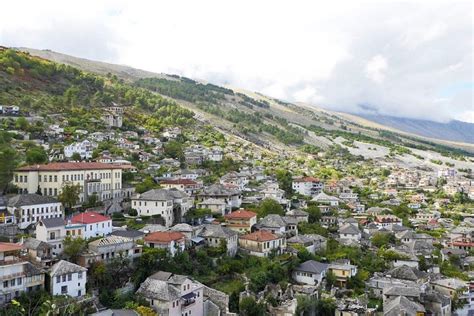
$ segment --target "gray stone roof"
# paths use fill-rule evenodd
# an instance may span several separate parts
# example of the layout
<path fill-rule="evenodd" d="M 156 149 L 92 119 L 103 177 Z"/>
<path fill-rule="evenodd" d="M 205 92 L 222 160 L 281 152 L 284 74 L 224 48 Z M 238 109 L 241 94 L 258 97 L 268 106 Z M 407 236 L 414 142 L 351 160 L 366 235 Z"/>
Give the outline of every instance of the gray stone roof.
<path fill-rule="evenodd" d="M 180 298 L 181 293 L 180 289 L 182 284 L 189 279 L 187 276 L 181 275 L 173 275 L 172 273 L 163 271 L 159 271 L 149 277 L 142 283 L 137 291 L 137 293 L 149 298 L 164 301 L 170 301 L 175 300 Z"/>
<path fill-rule="evenodd" d="M 188 197 L 187 194 L 181 191 L 174 189 L 154 189 L 143 193 L 134 198 L 134 199 L 153 201 L 171 201 L 175 199 L 178 199 Z"/>
<path fill-rule="evenodd" d="M 239 195 L 241 194 L 240 190 L 228 188 L 221 184 L 215 184 L 208 187 L 203 188 L 201 192 L 197 195 L 204 196 L 226 196 Z"/>
<path fill-rule="evenodd" d="M 87 269 L 83 267 L 70 262 L 63 260 L 61 260 L 55 264 L 51 267 L 50 275 L 53 276 L 66 274 L 71 273 L 83 272 L 87 271 Z"/>
<path fill-rule="evenodd" d="M 395 286 L 391 286 L 393 287 L 388 287 L 383 289 L 383 295 L 390 296 L 398 296 L 415 297 L 419 297 L 421 293 L 421 290 L 417 287 L 409 287 Z"/>
<path fill-rule="evenodd" d="M 47 228 L 57 227 L 64 226 L 66 223 L 64 219 L 60 217 L 56 217 L 54 218 L 49 218 L 41 219 L 41 221 L 45 226 Z"/>
<path fill-rule="evenodd" d="M 125 237 L 113 235 L 105 237 L 93 241 L 89 243 L 89 247 L 100 247 L 105 246 L 114 245 L 132 242 L 132 239 Z"/>
<path fill-rule="evenodd" d="M 145 233 L 137 230 L 116 230 L 111 233 L 111 235 L 115 236 L 119 236 L 129 238 L 137 238 L 142 237 L 146 234 Z"/>
<path fill-rule="evenodd" d="M 394 278 L 405 280 L 416 281 L 419 279 L 426 278 L 427 274 L 424 272 L 417 269 L 416 268 L 405 265 L 400 265 L 402 266 L 396 267 L 386 272 L 386 275 L 391 277 Z"/>
<path fill-rule="evenodd" d="M 262 219 L 260 220 L 259 225 L 262 227 L 270 227 L 275 228 L 284 227 L 288 224 L 287 223 L 283 217 L 279 215 L 275 214 L 269 214 Z"/>
<path fill-rule="evenodd" d="M 23 246 L 24 248 L 29 249 L 35 250 L 42 249 L 49 249 L 53 247 L 51 245 L 47 243 L 34 238 L 28 238 L 24 241 Z"/>
<path fill-rule="evenodd" d="M 361 233 L 359 229 L 359 228 L 352 224 L 346 224 L 341 227 L 340 226 L 339 233 L 342 234 L 359 234 Z"/>
<path fill-rule="evenodd" d="M 296 266 L 295 271 L 300 271 L 313 273 L 320 274 L 328 269 L 328 264 L 319 262 L 312 260 L 308 260 L 297 267 Z"/>
<path fill-rule="evenodd" d="M 417 303 L 410 300 L 403 296 L 399 296 L 385 303 L 383 307 L 384 311 L 384 316 L 388 316 L 411 315 L 416 315 L 417 312 L 425 312 L 425 308 L 421 305 Z"/>
<path fill-rule="evenodd" d="M 42 204 L 59 203 L 58 200 L 57 200 L 52 197 L 48 196 L 44 196 L 36 194 L 20 194 L 22 195 L 17 195 L 9 199 L 8 202 L 7 206 L 10 207 L 18 207 L 25 206 Z"/>
<path fill-rule="evenodd" d="M 238 234 L 238 233 L 228 228 L 221 226 L 222 225 L 206 224 L 208 225 L 204 225 L 202 230 L 199 234 L 199 236 L 206 238 L 206 237 L 215 238 L 226 238 L 226 239 L 234 236 Z"/>

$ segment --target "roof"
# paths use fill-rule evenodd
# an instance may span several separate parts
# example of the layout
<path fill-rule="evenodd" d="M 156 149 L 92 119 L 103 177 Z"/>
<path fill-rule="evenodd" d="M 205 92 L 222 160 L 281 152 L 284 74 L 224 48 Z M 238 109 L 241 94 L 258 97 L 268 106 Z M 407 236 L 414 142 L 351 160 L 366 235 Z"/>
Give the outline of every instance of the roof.
<path fill-rule="evenodd" d="M 168 201 L 181 198 L 187 197 L 189 196 L 185 193 L 181 191 L 174 189 L 153 189 L 138 195 L 134 199 L 153 201 Z"/>
<path fill-rule="evenodd" d="M 386 275 L 391 277 L 394 278 L 406 280 L 416 281 L 421 278 L 425 278 L 426 277 L 426 273 L 419 270 L 413 267 L 412 267 L 405 265 L 400 265 L 402 266 L 396 267 L 386 272 Z"/>
<path fill-rule="evenodd" d="M 337 197 L 328 195 L 326 193 L 322 192 L 321 192 L 312 199 L 312 201 L 338 201 L 341 200 Z"/>
<path fill-rule="evenodd" d="M 75 170 L 88 170 L 109 169 L 121 169 L 120 166 L 114 166 L 113 164 L 109 164 L 96 162 L 56 162 L 54 163 L 44 164 L 30 165 L 18 168 L 17 171 L 52 171 Z"/>
<path fill-rule="evenodd" d="M 302 178 L 298 178 L 293 180 L 293 182 L 320 182 L 320 179 L 313 177 L 304 177 Z"/>
<path fill-rule="evenodd" d="M 403 296 L 399 296 L 395 298 L 386 302 L 383 307 L 384 312 L 384 316 L 388 316 L 411 315 L 415 315 L 419 312 L 425 312 L 425 308 L 421 305 L 417 303 L 410 300 Z"/>
<path fill-rule="evenodd" d="M 279 238 L 278 236 L 268 231 L 262 230 L 241 236 L 240 239 L 247 240 L 249 240 L 258 242 L 262 242 L 275 240 Z"/>
<path fill-rule="evenodd" d="M 186 223 L 178 223 L 170 228 L 170 230 L 174 231 L 183 232 L 193 232 L 193 230 L 194 230 L 192 226 Z"/>
<path fill-rule="evenodd" d="M 263 227 L 286 227 L 287 224 L 282 216 L 275 214 L 269 214 L 262 219 L 260 220 L 259 225 Z"/>
<path fill-rule="evenodd" d="M 23 247 L 19 244 L 14 243 L 0 242 L 0 252 L 15 251 L 23 249 L 21 248 Z"/>
<path fill-rule="evenodd" d="M 133 241 L 131 239 L 126 237 L 118 236 L 111 235 L 111 236 L 104 237 L 93 241 L 89 243 L 89 247 L 91 246 L 96 247 L 107 246 L 117 244 L 127 243 Z"/>
<path fill-rule="evenodd" d="M 137 292 L 145 297 L 163 301 L 171 301 L 179 299 L 181 293 L 180 288 L 168 283 L 168 278 L 171 277 L 171 273 L 159 271 L 146 279 L 140 286 Z"/>
<path fill-rule="evenodd" d="M 215 184 L 208 187 L 203 188 L 202 192 L 197 195 L 204 196 L 210 196 L 214 197 L 219 196 L 228 196 L 239 195 L 241 194 L 240 190 L 230 188 L 221 184 Z"/>
<path fill-rule="evenodd" d="M 61 275 L 71 273 L 82 272 L 87 271 L 87 269 L 78 265 L 64 260 L 60 260 L 60 261 L 53 265 L 51 269 L 50 274 L 52 276 L 57 275 Z"/>
<path fill-rule="evenodd" d="M 203 229 L 199 234 L 200 237 L 204 237 L 204 238 L 208 237 L 213 238 L 229 238 L 239 234 L 238 233 L 228 228 L 224 227 L 220 225 L 209 224 L 205 224 Z"/>
<path fill-rule="evenodd" d="M 24 241 L 23 246 L 24 248 L 29 249 L 37 250 L 38 249 L 48 249 L 52 248 L 52 246 L 46 242 L 33 238 L 28 238 Z"/>
<path fill-rule="evenodd" d="M 141 237 L 145 235 L 145 233 L 137 230 L 116 230 L 111 233 L 112 236 L 117 236 L 129 238 L 134 238 Z"/>
<path fill-rule="evenodd" d="M 328 264 L 323 263 L 312 260 L 308 260 L 297 267 L 294 269 L 297 271 L 301 271 L 315 273 L 320 274 L 328 269 Z"/>
<path fill-rule="evenodd" d="M 63 226 L 66 224 L 65 220 L 61 217 L 56 217 L 54 218 L 45 218 L 40 220 L 40 222 L 42 222 L 46 228 L 58 227 Z"/>
<path fill-rule="evenodd" d="M 464 281 L 454 278 L 447 278 L 445 279 L 441 279 L 434 281 L 432 281 L 433 284 L 448 288 L 457 289 L 467 288 L 467 283 Z"/>
<path fill-rule="evenodd" d="M 258 215 L 254 212 L 248 210 L 240 209 L 242 210 L 237 210 L 229 214 L 225 215 L 225 218 L 228 219 L 250 219 Z"/>
<path fill-rule="evenodd" d="M 386 296 L 398 296 L 415 297 L 419 297 L 421 293 L 421 290 L 417 287 L 394 286 L 393 286 L 391 287 L 387 287 L 383 289 L 383 295 Z"/>
<path fill-rule="evenodd" d="M 110 217 L 94 212 L 83 212 L 72 217 L 71 222 L 74 223 L 88 224 L 97 223 L 105 221 L 111 220 Z"/>
<path fill-rule="evenodd" d="M 166 179 L 168 180 L 163 180 L 159 183 L 161 184 L 176 185 L 195 185 L 199 184 L 195 181 L 188 179 Z"/>
<path fill-rule="evenodd" d="M 344 225 L 339 229 L 339 233 L 342 234 L 359 234 L 361 233 L 359 229 L 359 228 L 352 224 L 349 223 Z"/>
<path fill-rule="evenodd" d="M 169 243 L 169 242 L 183 239 L 186 237 L 182 233 L 173 231 L 166 231 L 164 232 L 158 231 L 145 236 L 144 240 L 148 242 L 165 243 Z"/>
<path fill-rule="evenodd" d="M 59 203 L 59 201 L 49 196 L 45 196 L 37 194 L 20 194 L 22 195 L 17 195 L 13 197 L 8 200 L 8 207 L 18 207 L 32 205 L 42 204 Z"/>

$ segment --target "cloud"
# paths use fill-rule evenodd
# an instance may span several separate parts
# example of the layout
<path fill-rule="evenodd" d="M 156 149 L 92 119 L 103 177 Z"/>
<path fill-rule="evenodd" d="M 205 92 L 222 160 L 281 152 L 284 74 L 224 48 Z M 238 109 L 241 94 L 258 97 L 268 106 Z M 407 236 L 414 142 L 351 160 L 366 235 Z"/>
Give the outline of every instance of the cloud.
<path fill-rule="evenodd" d="M 0 15 L 0 44 L 51 49 L 81 57 L 125 64 L 152 71 L 172 73 L 260 92 L 289 101 L 301 101 L 332 109 L 353 112 L 365 111 L 367 107 L 382 114 L 446 121 L 455 118 L 462 118 L 473 110 L 472 85 L 462 89 L 452 88 L 472 81 L 472 3 L 457 1 L 341 1 L 302 1 L 297 4 L 287 1 L 186 1 L 182 0 L 163 2 L 143 0 L 139 2 L 125 1 L 18 1 L 3 3 Z M 21 18 L 11 12 L 21 12 Z"/>

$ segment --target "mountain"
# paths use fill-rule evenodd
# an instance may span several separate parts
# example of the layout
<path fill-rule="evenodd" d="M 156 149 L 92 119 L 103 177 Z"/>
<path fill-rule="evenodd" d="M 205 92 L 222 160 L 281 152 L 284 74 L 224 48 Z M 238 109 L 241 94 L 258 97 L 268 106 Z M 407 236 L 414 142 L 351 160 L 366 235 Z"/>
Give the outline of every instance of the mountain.
<path fill-rule="evenodd" d="M 152 106 L 148 103 L 145 110 L 152 111 L 153 119 L 140 116 L 142 124 L 148 127 L 154 122 L 153 128 L 160 128 L 168 120 L 161 115 L 171 115 L 172 120 L 177 122 L 179 110 L 166 111 L 169 106 L 166 101 L 193 112 L 195 118 L 203 124 L 210 126 L 222 133 L 243 139 L 278 153 L 287 154 L 295 150 L 301 150 L 312 153 L 340 146 L 350 150 L 353 154 L 373 158 L 394 155 L 412 154 L 419 158 L 424 152 L 433 151 L 446 157 L 459 157 L 474 154 L 474 145 L 433 139 L 419 136 L 381 125 L 362 118 L 316 108 L 310 105 L 284 102 L 255 92 L 251 92 L 229 87 L 221 87 L 213 84 L 174 75 L 158 74 L 136 69 L 126 66 L 98 62 L 66 55 L 47 50 L 22 49 L 16 50 L 26 52 L 28 56 L 37 56 L 42 59 L 72 66 L 84 72 L 78 79 L 93 73 L 99 76 L 98 80 L 106 82 L 104 89 L 110 89 L 109 80 L 118 88 L 122 85 L 133 92 L 123 94 L 122 88 L 119 97 L 113 100 L 125 106 L 140 105 L 141 99 L 136 96 L 130 101 L 129 95 L 152 93 L 166 106 Z M 96 104 L 96 96 L 88 94 L 84 100 L 87 104 Z M 105 100 L 110 94 L 101 91 L 99 101 Z M 383 151 L 374 152 L 374 145 L 384 147 Z M 137 116 L 132 114 L 128 120 L 136 120 Z M 78 89 L 73 81 L 72 90 Z M 65 89 L 58 92 L 64 97 Z M 46 76 L 42 82 L 51 80 Z M 155 111 L 161 111 L 159 116 Z M 140 111 L 145 107 L 139 106 Z M 24 102 L 20 97 L 19 102 Z"/>
<path fill-rule="evenodd" d="M 474 124 L 455 120 L 453 120 L 447 123 L 443 123 L 425 120 L 380 115 L 365 114 L 355 114 L 374 122 L 402 131 L 422 136 L 436 139 L 440 139 L 458 142 L 462 142 L 474 144 Z"/>

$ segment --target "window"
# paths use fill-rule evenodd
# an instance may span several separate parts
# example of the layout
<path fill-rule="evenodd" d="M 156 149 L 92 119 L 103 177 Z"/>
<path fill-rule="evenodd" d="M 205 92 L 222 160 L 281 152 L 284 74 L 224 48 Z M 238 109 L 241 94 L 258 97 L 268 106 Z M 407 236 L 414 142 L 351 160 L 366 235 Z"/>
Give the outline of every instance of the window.
<path fill-rule="evenodd" d="M 67 294 L 67 286 L 62 286 L 61 289 L 61 294 Z"/>
<path fill-rule="evenodd" d="M 60 278 L 61 280 L 60 276 L 56 276 L 56 283 L 60 283 Z"/>
<path fill-rule="evenodd" d="M 70 272 L 68 275 L 68 281 L 71 281 L 72 279 L 72 275 Z"/>
<path fill-rule="evenodd" d="M 78 279 L 82 279 L 83 275 L 83 273 L 82 272 L 78 272 Z"/>
<path fill-rule="evenodd" d="M 10 282 L 11 286 L 15 286 L 16 284 L 16 279 L 12 279 Z"/>
<path fill-rule="evenodd" d="M 4 281 L 3 284 L 3 286 L 4 288 L 8 288 L 8 281 Z"/>
<path fill-rule="evenodd" d="M 20 285 L 22 284 L 22 278 L 17 278 L 17 284 Z"/>
<path fill-rule="evenodd" d="M 66 275 L 62 275 L 62 281 L 65 282 L 66 282 Z"/>

